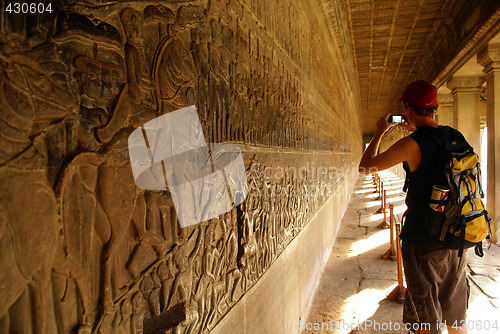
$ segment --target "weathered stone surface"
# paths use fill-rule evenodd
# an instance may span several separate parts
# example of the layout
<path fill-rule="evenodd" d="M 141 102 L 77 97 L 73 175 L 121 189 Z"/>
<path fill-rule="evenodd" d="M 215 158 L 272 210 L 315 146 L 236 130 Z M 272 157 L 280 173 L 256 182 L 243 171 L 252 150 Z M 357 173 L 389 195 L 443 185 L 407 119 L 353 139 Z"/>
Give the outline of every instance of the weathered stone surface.
<path fill-rule="evenodd" d="M 329 198 L 330 212 L 342 213 L 361 145 L 353 60 L 346 38 L 345 9 L 341 3 L 328 21 L 322 3 L 250 1 L 105 2 L 97 0 L 72 1 L 40 1 L 54 11 L 27 15 L 2 12 L 0 28 L 0 300 L 0 333 L 146 333 L 158 330 L 176 333 L 208 333 L 271 267 Z M 128 153 L 128 136 L 137 128 L 158 116 L 195 104 L 207 143 L 233 142 L 242 150 L 250 194 L 242 205 L 212 220 L 188 228 L 180 228 L 170 191 L 144 191 L 135 185 Z M 314 260 L 308 268 L 318 271 L 322 264 Z M 333 217 L 322 224 L 339 224 L 339 217 Z M 300 295 L 301 311 L 308 296 Z M 335 193 L 341 199 L 338 204 L 330 200 Z"/>

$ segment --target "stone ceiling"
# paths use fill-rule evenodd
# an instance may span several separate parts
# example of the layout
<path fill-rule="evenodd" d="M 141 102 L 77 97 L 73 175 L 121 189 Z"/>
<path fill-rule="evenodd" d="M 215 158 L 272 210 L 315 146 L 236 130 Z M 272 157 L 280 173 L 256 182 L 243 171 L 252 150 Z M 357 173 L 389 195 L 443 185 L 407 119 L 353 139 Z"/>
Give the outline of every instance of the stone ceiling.
<path fill-rule="evenodd" d="M 362 113 L 362 131 L 366 134 L 374 133 L 376 120 L 389 112 L 399 112 L 398 100 L 405 86 L 413 80 L 420 79 L 434 81 L 461 50 L 476 39 L 484 35 L 484 25 L 498 25 L 500 1 L 486 0 L 481 1 L 459 0 L 347 0 L 348 4 L 358 80 Z"/>

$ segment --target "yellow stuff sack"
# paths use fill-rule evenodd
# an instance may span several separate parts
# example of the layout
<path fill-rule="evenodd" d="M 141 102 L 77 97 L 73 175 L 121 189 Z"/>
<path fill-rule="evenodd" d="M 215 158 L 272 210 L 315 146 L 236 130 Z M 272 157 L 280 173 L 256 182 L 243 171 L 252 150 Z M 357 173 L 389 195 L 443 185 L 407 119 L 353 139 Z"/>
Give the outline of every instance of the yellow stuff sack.
<path fill-rule="evenodd" d="M 463 205 L 461 214 L 466 217 L 476 215 L 476 217 L 466 223 L 465 234 L 465 240 L 472 243 L 477 243 L 485 240 L 488 235 L 489 231 L 489 224 L 486 216 L 482 213 L 484 209 L 484 205 L 480 198 L 474 198 L 472 201 L 476 210 L 472 210 L 472 205 L 469 201 Z M 460 237 L 460 231 L 453 233 L 458 237 Z"/>

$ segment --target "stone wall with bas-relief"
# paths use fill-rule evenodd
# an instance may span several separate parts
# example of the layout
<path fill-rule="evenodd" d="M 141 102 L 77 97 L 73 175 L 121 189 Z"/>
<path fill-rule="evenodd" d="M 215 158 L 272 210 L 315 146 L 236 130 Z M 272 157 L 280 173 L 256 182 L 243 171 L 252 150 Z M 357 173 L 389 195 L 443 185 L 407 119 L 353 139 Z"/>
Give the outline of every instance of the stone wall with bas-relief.
<path fill-rule="evenodd" d="M 357 88 L 343 2 L 246 0 L 166 1 L 38 1 L 53 12 L 26 14 L 5 11 L 9 1 L 1 0 L 0 39 L 0 333 L 208 333 L 266 271 L 325 201 L 338 191 L 360 156 L 361 140 L 357 109 Z M 133 130 L 160 115 L 195 104 L 207 141 L 234 143 L 242 149 L 249 189 L 247 201 L 218 218 L 189 227 L 180 228 L 169 191 L 143 191 L 135 185 L 128 155 L 127 138 Z"/>

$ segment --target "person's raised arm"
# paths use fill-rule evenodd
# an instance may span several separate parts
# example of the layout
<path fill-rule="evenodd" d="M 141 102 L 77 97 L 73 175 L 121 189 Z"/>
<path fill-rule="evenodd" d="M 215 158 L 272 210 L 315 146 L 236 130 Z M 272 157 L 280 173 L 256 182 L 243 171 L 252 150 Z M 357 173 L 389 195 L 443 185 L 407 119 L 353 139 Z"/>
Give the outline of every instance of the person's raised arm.
<path fill-rule="evenodd" d="M 408 162 L 411 171 L 414 171 L 419 166 L 421 158 L 421 153 L 418 144 L 410 137 L 406 137 L 400 140 L 393 145 L 386 151 L 378 155 L 377 154 L 381 140 L 386 131 L 394 125 L 387 122 L 389 115 L 388 115 L 378 120 L 377 125 L 377 130 L 368 147 L 365 151 L 358 166 L 358 171 L 363 174 L 369 174 L 389 168 L 404 161 Z"/>

